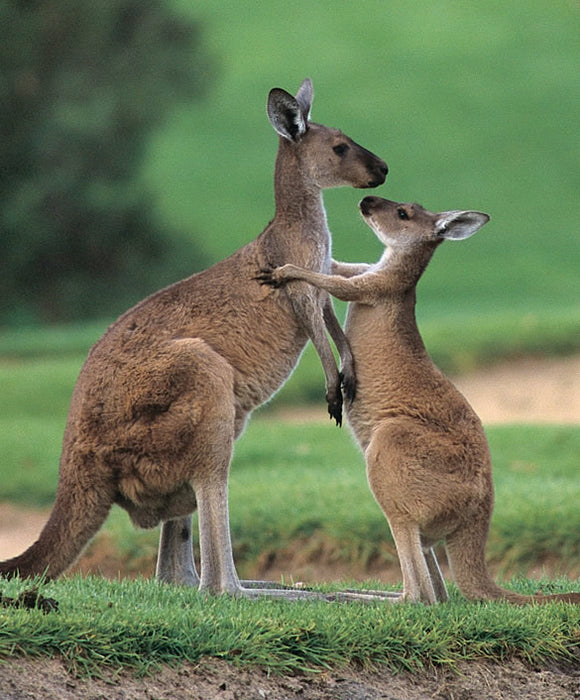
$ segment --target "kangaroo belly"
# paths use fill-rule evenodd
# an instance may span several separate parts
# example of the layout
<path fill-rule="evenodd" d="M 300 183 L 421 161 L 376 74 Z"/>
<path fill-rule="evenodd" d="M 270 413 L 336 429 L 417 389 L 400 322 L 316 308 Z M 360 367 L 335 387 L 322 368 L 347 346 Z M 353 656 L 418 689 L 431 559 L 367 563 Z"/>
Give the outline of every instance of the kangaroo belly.
<path fill-rule="evenodd" d="M 347 407 L 347 416 L 353 430 L 363 449 L 367 446 L 374 429 L 386 419 L 406 415 L 426 427 L 431 426 L 437 430 L 464 430 L 485 442 L 480 422 L 466 400 L 443 373 L 433 364 L 414 326 L 409 332 L 403 332 L 398 322 L 397 310 L 386 305 L 375 307 L 368 305 L 350 304 L 345 330 L 355 359 L 358 389 L 355 401 Z"/>
<path fill-rule="evenodd" d="M 240 344 L 233 348 L 227 342 L 220 350 L 230 363 L 234 371 L 235 381 L 234 389 L 237 400 L 243 410 L 250 411 L 268 400 L 286 381 L 297 364 L 309 337 L 298 324 L 292 314 L 283 312 L 278 306 L 272 304 L 273 308 L 269 314 L 263 314 L 258 327 L 246 327 L 240 337 L 234 340 Z"/>

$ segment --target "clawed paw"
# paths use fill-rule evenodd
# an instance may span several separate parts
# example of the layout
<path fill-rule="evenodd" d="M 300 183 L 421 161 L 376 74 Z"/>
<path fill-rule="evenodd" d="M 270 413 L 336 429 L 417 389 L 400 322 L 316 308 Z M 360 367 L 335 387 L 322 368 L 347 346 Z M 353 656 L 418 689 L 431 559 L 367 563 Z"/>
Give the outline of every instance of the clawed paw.
<path fill-rule="evenodd" d="M 258 272 L 258 274 L 253 278 L 257 281 L 262 285 L 267 285 L 276 288 L 282 287 L 282 281 L 275 278 L 275 272 L 276 268 L 272 267 L 268 267 L 266 268 L 261 268 Z"/>
<path fill-rule="evenodd" d="M 342 403 L 343 405 L 342 394 L 339 388 L 339 390 L 335 396 L 331 396 L 327 395 L 327 399 L 328 411 L 331 419 L 335 420 L 337 426 L 341 427 L 342 423 Z"/>
<path fill-rule="evenodd" d="M 341 371 L 339 375 L 341 383 L 343 394 L 349 403 L 351 403 L 354 401 L 356 394 L 356 377 L 352 374 L 345 374 Z"/>

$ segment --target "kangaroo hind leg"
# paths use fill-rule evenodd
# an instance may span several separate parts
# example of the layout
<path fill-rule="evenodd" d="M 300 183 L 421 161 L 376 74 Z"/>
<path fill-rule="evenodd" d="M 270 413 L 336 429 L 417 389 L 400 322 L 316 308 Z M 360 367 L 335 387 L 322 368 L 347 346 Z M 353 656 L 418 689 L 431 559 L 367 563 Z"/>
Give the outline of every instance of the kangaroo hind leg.
<path fill-rule="evenodd" d="M 164 372 L 156 374 L 149 393 L 160 385 L 171 400 L 152 419 L 148 411 L 139 425 L 133 424 L 133 430 L 137 431 L 141 455 L 134 461 L 133 480 L 127 482 L 132 494 L 124 494 L 131 504 L 123 503 L 136 523 L 152 527 L 162 520 L 162 527 L 156 573 L 160 581 L 181 585 L 200 586 L 215 592 L 236 592 L 240 586 L 234 567 L 229 530 L 227 484 L 235 431 L 235 406 L 233 370 L 227 361 L 201 339 L 180 339 L 167 346 Z M 201 580 L 195 567 L 192 548 L 191 514 L 197 506 L 200 520 Z M 142 403 L 147 404 L 151 401 L 147 395 Z"/>
<path fill-rule="evenodd" d="M 438 602 L 437 596 L 426 558 L 424 554 L 418 526 L 413 523 L 407 523 L 399 521 L 395 522 L 389 522 L 398 553 L 403 579 L 403 595 L 401 600 L 405 602 L 420 602 L 431 604 Z"/>
<path fill-rule="evenodd" d="M 448 600 L 448 594 L 445 582 L 436 556 L 433 547 L 423 544 L 423 550 L 425 559 L 437 601 L 440 602 L 444 602 Z"/>
<path fill-rule="evenodd" d="M 193 555 L 192 540 L 192 516 L 187 516 L 177 519 L 165 521 L 162 525 L 156 571 L 156 578 L 161 582 L 194 587 L 198 587 L 200 582 Z"/>
<path fill-rule="evenodd" d="M 385 421 L 375 429 L 365 452 L 368 482 L 373 494 L 389 523 L 399 558 L 402 572 L 404 590 L 401 601 L 432 603 L 446 599 L 445 585 L 434 554 L 421 534 L 421 518 L 425 518 L 425 503 L 419 492 L 422 484 L 421 471 L 417 464 L 408 462 L 404 449 L 399 448 L 415 439 L 415 424 L 411 421 L 398 418 Z"/>

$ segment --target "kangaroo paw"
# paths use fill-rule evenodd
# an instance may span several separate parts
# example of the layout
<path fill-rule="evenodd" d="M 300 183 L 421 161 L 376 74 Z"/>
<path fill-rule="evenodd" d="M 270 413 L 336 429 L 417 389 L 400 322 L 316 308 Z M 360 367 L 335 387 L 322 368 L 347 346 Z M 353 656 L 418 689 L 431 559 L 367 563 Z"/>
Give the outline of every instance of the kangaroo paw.
<path fill-rule="evenodd" d="M 276 279 L 274 275 L 275 271 L 275 268 L 261 268 L 258 273 L 253 279 L 257 281 L 262 285 L 270 286 L 274 288 L 278 288 L 283 285 L 284 281 L 279 279 Z"/>
<path fill-rule="evenodd" d="M 354 401 L 356 394 L 356 379 L 354 375 L 346 372 L 341 372 L 339 376 L 341 381 L 342 389 L 345 398 L 350 402 Z"/>
<path fill-rule="evenodd" d="M 340 427 L 342 424 L 342 406 L 343 402 L 341 390 L 339 384 L 338 391 L 333 395 L 327 393 L 327 401 L 328 411 L 331 419 L 335 419 L 336 425 Z"/>

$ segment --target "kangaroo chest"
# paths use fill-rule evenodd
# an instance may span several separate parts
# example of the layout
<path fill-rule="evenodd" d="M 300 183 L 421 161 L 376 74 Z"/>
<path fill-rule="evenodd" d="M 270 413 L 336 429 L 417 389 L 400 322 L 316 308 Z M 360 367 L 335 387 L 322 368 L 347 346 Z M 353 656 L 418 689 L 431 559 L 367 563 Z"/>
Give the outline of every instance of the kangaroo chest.
<path fill-rule="evenodd" d="M 350 303 L 345 328 L 354 357 L 357 375 L 357 395 L 355 400 L 347 409 L 347 416 L 354 433 L 364 449 L 370 440 L 373 429 L 385 418 L 404 415 L 435 423 L 450 420 L 447 414 L 454 407 L 463 408 L 463 402 L 452 385 L 431 361 L 425 349 L 415 324 L 406 322 L 404 313 L 394 307 L 390 308 L 385 305 L 374 306 Z M 442 404 L 446 404 L 445 412 L 440 409 Z"/>

